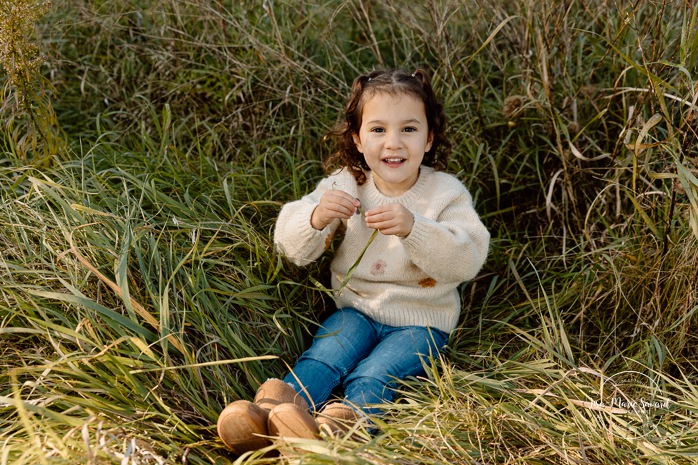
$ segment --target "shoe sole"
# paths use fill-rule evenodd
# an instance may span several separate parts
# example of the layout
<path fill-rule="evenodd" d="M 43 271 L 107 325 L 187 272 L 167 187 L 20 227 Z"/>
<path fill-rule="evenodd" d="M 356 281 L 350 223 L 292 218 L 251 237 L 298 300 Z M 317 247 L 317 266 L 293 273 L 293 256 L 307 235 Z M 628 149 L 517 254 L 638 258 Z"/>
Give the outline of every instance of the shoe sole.
<path fill-rule="evenodd" d="M 217 424 L 217 431 L 219 436 L 226 446 L 238 455 L 248 451 L 257 450 L 270 445 L 271 441 L 268 438 L 262 437 L 267 435 L 267 423 L 268 415 L 266 411 L 248 401 L 240 400 L 229 405 L 223 410 L 219 416 Z"/>

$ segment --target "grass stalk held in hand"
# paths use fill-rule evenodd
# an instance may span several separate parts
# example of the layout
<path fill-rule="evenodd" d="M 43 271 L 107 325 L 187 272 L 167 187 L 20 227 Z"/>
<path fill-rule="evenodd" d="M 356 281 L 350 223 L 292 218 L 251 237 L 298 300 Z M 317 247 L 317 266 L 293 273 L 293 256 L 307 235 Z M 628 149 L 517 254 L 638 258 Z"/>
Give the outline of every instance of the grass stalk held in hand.
<path fill-rule="evenodd" d="M 348 271 L 340 286 L 336 292 L 336 296 L 338 297 L 346 286 L 351 277 L 356 269 L 360 263 L 367 250 L 379 232 L 376 228 L 372 234 L 357 259 Z M 358 211 L 361 215 L 363 220 L 365 218 L 365 213 L 359 207 Z"/>

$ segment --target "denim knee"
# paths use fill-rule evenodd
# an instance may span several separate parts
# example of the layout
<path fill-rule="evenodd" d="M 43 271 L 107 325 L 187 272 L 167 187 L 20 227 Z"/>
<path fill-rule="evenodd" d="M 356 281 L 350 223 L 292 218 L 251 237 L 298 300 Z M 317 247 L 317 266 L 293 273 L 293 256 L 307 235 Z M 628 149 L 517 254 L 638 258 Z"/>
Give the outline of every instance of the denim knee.
<path fill-rule="evenodd" d="M 345 394 L 348 401 L 361 406 L 366 404 L 388 402 L 394 400 L 395 396 L 393 388 L 397 381 L 412 376 L 424 374 L 424 368 L 429 362 L 429 357 L 436 357 L 447 341 L 448 335 L 441 331 L 420 327 L 386 327 L 382 331 L 382 337 L 371 353 L 356 366 L 347 376 L 344 381 Z"/>
<path fill-rule="evenodd" d="M 373 349 L 378 337 L 374 322 L 353 308 L 342 308 L 335 312 L 323 321 L 318 330 L 310 347 L 301 356 L 296 363 L 291 373 L 286 376 L 285 380 L 294 386 L 306 399 L 310 404 L 318 408 L 328 399 L 332 392 L 344 379 Z"/>

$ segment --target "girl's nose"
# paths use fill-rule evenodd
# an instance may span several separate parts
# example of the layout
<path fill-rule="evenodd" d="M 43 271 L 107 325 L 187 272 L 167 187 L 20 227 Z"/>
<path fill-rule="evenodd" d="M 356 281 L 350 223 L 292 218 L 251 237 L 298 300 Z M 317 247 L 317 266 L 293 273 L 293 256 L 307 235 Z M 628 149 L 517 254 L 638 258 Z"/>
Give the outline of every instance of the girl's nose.
<path fill-rule="evenodd" d="M 391 149 L 400 148 L 401 146 L 401 140 L 399 132 L 391 131 L 387 133 L 385 145 L 387 149 Z"/>

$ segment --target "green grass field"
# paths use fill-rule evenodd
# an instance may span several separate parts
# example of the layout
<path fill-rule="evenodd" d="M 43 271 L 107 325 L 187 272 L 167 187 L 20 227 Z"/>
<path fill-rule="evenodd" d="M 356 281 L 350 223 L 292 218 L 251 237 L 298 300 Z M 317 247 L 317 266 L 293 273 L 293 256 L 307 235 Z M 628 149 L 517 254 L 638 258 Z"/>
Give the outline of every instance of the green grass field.
<path fill-rule="evenodd" d="M 0 4 L 1 113 L 0 152 L 0 464 L 257 464 L 287 461 L 308 464 L 698 464 L 698 9 L 690 0 L 493 0 L 344 0 L 181 0 L 3 0 Z M 330 255 L 304 270 L 292 265 L 274 251 L 271 236 L 280 205 L 312 190 L 323 175 L 322 162 L 330 152 L 322 137 L 337 122 L 354 76 L 380 67 L 426 68 L 445 104 L 454 154 L 449 169 L 466 184 L 492 237 L 489 259 L 477 279 L 462 286 L 463 313 L 446 352 L 424 379 L 408 379 L 371 436 L 297 443 L 298 456 L 280 459 L 259 452 L 238 458 L 229 454 L 214 432 L 218 412 L 230 401 L 249 397 L 268 376 L 282 376 L 307 344 L 319 318 L 333 306 L 324 291 Z"/>

